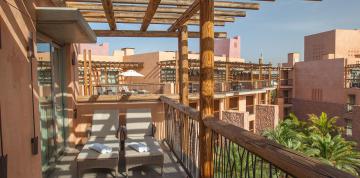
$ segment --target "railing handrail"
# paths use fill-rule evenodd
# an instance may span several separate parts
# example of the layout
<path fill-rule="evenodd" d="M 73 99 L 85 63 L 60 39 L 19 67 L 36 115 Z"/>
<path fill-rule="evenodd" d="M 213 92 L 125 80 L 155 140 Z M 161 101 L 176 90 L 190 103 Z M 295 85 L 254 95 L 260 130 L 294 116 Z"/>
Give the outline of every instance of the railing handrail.
<path fill-rule="evenodd" d="M 154 85 L 166 85 L 163 83 L 126 83 L 122 84 L 103 84 L 93 85 L 93 87 L 109 87 L 124 86 L 139 86 Z"/>
<path fill-rule="evenodd" d="M 276 166 L 280 169 L 296 177 L 314 177 L 318 178 L 325 177 L 331 177 L 335 178 L 339 177 L 344 178 L 353 178 L 354 176 L 337 169 L 329 165 L 322 163 L 318 160 L 306 156 L 298 152 L 291 150 L 264 137 L 257 135 L 246 130 L 236 126 L 214 118 L 215 119 L 210 119 L 204 120 L 205 126 L 225 137 L 237 144 Z"/>
<path fill-rule="evenodd" d="M 160 100 L 177 110 L 189 116 L 189 118 L 203 122 L 207 128 L 228 139 L 234 143 L 237 144 L 250 152 L 267 161 L 277 167 L 281 170 L 295 177 L 323 178 L 328 177 L 335 178 L 339 177 L 344 178 L 353 178 L 354 176 L 325 164 L 314 158 L 309 157 L 299 152 L 289 149 L 262 136 L 255 134 L 236 126 L 214 118 L 215 117 L 200 120 L 200 116 L 198 111 L 188 106 L 183 105 L 175 100 L 161 95 Z"/>
<path fill-rule="evenodd" d="M 165 96 L 160 96 L 160 100 L 165 103 L 174 108 L 182 112 L 186 115 L 188 115 L 191 119 L 199 121 L 200 113 L 195 109 L 189 106 L 182 105 L 182 104 L 173 99 L 169 98 Z"/>

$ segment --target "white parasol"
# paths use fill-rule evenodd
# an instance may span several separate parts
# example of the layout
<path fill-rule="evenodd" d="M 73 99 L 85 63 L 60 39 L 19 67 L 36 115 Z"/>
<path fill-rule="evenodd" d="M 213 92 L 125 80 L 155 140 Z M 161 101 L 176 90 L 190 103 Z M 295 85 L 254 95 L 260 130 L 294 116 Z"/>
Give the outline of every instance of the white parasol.
<path fill-rule="evenodd" d="M 134 70 L 128 70 L 126 71 L 121 73 L 120 75 L 127 77 L 143 77 L 145 76 L 139 73 Z"/>

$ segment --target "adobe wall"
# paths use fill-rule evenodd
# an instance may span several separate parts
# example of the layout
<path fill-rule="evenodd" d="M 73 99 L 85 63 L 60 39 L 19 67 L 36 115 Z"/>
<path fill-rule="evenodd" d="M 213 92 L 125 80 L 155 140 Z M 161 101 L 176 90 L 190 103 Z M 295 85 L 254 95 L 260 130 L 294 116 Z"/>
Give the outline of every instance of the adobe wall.
<path fill-rule="evenodd" d="M 255 113 L 255 133 L 260 134 L 265 130 L 268 129 L 272 129 L 276 127 L 279 121 L 279 107 L 276 105 L 256 105 L 255 108 L 256 112 Z"/>
<path fill-rule="evenodd" d="M 340 29 L 335 31 L 336 35 L 335 47 L 336 49 L 335 54 L 337 58 L 354 58 L 356 54 L 360 54 L 360 30 L 340 30 Z"/>
<path fill-rule="evenodd" d="M 0 23 L 1 37 L 0 60 L 0 98 L 1 110 L 4 153 L 8 155 L 8 178 L 23 178 L 27 177 L 36 178 L 41 178 L 41 149 L 37 155 L 32 155 L 30 142 L 33 135 L 33 125 L 35 125 L 35 135 L 41 137 L 40 130 L 38 100 L 38 88 L 36 88 L 37 81 L 36 62 L 34 62 L 33 69 L 33 83 L 35 87 L 34 100 L 35 121 L 33 124 L 32 91 L 30 87 L 31 81 L 31 75 L 30 63 L 27 54 L 27 50 L 31 33 L 33 31 L 33 46 L 37 46 L 35 44 L 36 35 L 35 30 L 36 23 L 31 19 L 36 19 L 34 5 L 35 1 L 31 0 L 24 1 L 14 0 L 7 0 L 8 4 L 4 1 L 0 1 Z M 40 141 L 38 146 L 40 147 Z"/>
<path fill-rule="evenodd" d="M 322 56 L 330 53 L 334 54 L 335 48 L 335 32 L 333 29 L 332 31 L 324 32 L 307 36 L 304 37 L 304 61 L 309 61 L 320 60 L 324 57 Z"/>
<path fill-rule="evenodd" d="M 248 130 L 249 128 L 248 118 L 249 114 L 248 112 L 242 112 L 231 110 L 225 110 L 227 111 L 222 111 L 222 119 L 223 121 L 234 125 L 241 128 Z"/>
<path fill-rule="evenodd" d="M 307 100 L 311 100 L 327 102 L 337 103 L 341 104 L 346 102 L 346 98 L 344 94 L 344 71 L 345 59 L 335 59 L 333 60 L 321 60 L 305 62 L 299 62 L 295 64 L 295 80 L 296 82 L 294 87 L 295 89 L 295 97 L 298 99 Z M 316 90 L 319 92 L 314 93 L 314 90 Z M 315 93 L 317 97 L 313 98 Z"/>
<path fill-rule="evenodd" d="M 140 70 L 137 71 L 145 76 L 143 77 L 133 77 L 130 79 L 126 79 L 127 82 L 134 83 L 160 83 L 160 68 L 158 64 L 159 60 L 159 52 L 154 52 L 150 53 L 137 54 L 129 56 L 124 56 L 123 62 L 143 62 L 144 66 L 144 68 Z"/>
<path fill-rule="evenodd" d="M 74 121 L 74 130 L 75 140 L 72 141 L 76 144 L 82 144 L 86 143 L 87 139 L 87 129 L 91 127 L 92 120 L 92 116 L 95 110 L 108 109 L 114 109 L 119 110 L 120 114 L 120 119 L 121 123 L 125 124 L 126 111 L 127 109 L 136 108 L 147 108 L 151 109 L 152 119 L 156 126 L 157 131 L 155 137 L 160 140 L 164 138 L 165 131 L 164 124 L 164 111 L 163 104 L 159 101 L 153 102 L 139 102 L 117 103 L 113 102 L 105 103 L 79 103 L 76 105 L 77 111 L 77 117 Z"/>

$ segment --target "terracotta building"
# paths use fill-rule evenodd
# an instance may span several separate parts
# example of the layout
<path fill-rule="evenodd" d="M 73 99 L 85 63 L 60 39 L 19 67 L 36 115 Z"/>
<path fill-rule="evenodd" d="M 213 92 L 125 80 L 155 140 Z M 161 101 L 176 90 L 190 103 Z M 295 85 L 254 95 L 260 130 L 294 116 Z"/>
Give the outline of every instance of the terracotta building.
<path fill-rule="evenodd" d="M 280 95 L 280 113 L 283 112 L 285 117 L 290 112 L 294 112 L 300 119 L 306 119 L 308 114 L 315 114 L 319 115 L 321 112 L 325 112 L 332 116 L 339 116 L 338 124 L 346 129 L 346 135 L 348 139 L 354 140 L 360 143 L 360 123 L 357 121 L 360 116 L 360 111 L 358 105 L 360 105 L 359 65 L 360 59 L 360 30 L 332 30 L 332 31 L 311 35 L 305 37 L 305 54 L 304 61 L 299 62 L 299 55 L 289 54 L 289 62 L 281 65 L 292 68 L 281 77 L 286 81 L 287 78 L 291 79 L 292 86 L 285 89 L 281 89 Z M 291 99 L 287 107 L 286 100 L 287 98 Z"/>
<path fill-rule="evenodd" d="M 111 68 L 101 69 L 99 75 L 102 76 L 107 75 L 107 77 L 103 77 L 100 82 L 96 82 L 95 78 L 93 78 L 93 86 L 98 85 L 98 88 L 106 88 L 117 87 L 120 83 L 122 87 L 126 83 L 132 83 L 132 85 L 142 85 L 142 89 L 150 91 L 158 91 L 153 89 L 155 86 L 164 87 L 161 93 L 166 94 L 178 94 L 177 82 L 180 82 L 176 78 L 177 69 L 176 64 L 170 69 L 161 64 L 171 63 L 178 60 L 178 51 L 161 51 L 141 53 L 136 53 L 134 48 L 124 48 L 120 50 L 115 50 L 112 56 L 103 56 L 101 52 L 107 50 L 100 47 L 108 48 L 108 45 L 98 44 L 80 44 L 80 48 L 84 49 L 91 52 L 92 61 L 106 63 L 111 62 L 126 63 L 137 62 L 144 66 L 135 70 L 145 76 L 128 79 L 122 78 L 120 74 L 126 70 L 120 69 L 114 69 L 115 73 L 110 72 Z M 279 118 L 279 110 L 277 105 L 271 105 L 270 93 L 276 90 L 276 87 L 270 85 L 257 88 L 243 90 L 238 92 L 225 91 L 225 89 L 232 82 L 218 81 L 216 83 L 215 114 L 220 118 L 257 133 L 261 133 L 265 128 L 272 128 L 277 125 Z M 215 52 L 215 59 L 216 62 L 244 63 L 244 59 L 240 59 L 240 37 L 236 37 L 232 39 L 217 39 L 214 44 L 222 49 Z M 194 78 L 190 77 L 190 105 L 194 108 L 199 109 L 199 97 L 197 92 L 199 87 L 198 78 Z M 199 61 L 199 53 L 188 53 L 189 60 Z M 79 62 L 83 61 L 83 54 L 79 54 L 78 58 Z M 83 73 L 80 68 L 79 78 L 81 81 Z M 133 88 L 137 87 L 126 84 L 127 87 Z M 248 84 L 250 80 L 244 83 Z M 81 84 L 80 88 L 84 88 Z M 169 76 L 168 72 L 172 73 Z M 92 92 L 97 94 L 97 91 Z M 119 80 L 113 80 L 114 78 Z"/>
<path fill-rule="evenodd" d="M 147 130 L 152 143 L 164 145 L 163 153 L 156 155 L 163 158 L 164 167 L 145 169 L 146 165 L 129 170 L 131 177 L 205 177 L 201 175 L 222 175 L 235 170 L 231 168 L 219 172 L 224 166 L 212 163 L 226 160 L 230 155 L 221 154 L 236 147 L 243 150 L 231 153 L 242 157 L 241 164 L 246 162 L 245 172 L 253 174 L 258 173 L 259 167 L 267 175 L 272 175 L 272 171 L 279 172 L 286 177 L 290 176 L 301 177 L 350 177 L 352 176 L 316 160 L 305 158 L 242 128 L 259 132 L 264 128 L 274 128 L 279 110 L 276 105 L 270 105 L 270 92 L 275 89 L 273 85 L 276 68 L 268 64 L 243 63 L 241 58 L 236 58 L 241 62 L 231 61 L 233 54 L 231 50 L 218 57 L 215 62 L 204 71 L 205 62 L 212 63 L 214 56 L 214 37 L 227 34 L 223 32 L 214 32 L 214 25 L 219 26 L 235 21 L 235 17 L 245 17 L 245 9 L 258 10 L 261 6 L 257 3 L 222 1 L 203 1 L 194 5 L 189 1 L 125 1 L 126 5 L 108 1 L 82 1 L 48 0 L 2 0 L 0 4 L 0 178 L 105 177 L 114 177 L 130 156 L 129 151 L 120 150 L 119 141 L 116 137 L 115 126 L 127 126 L 128 115 L 135 115 L 135 122 L 145 119 L 151 129 L 134 129 L 142 131 Z M 81 43 L 96 43 L 98 36 L 129 37 L 157 37 L 182 39 L 183 43 L 179 44 L 179 48 L 185 48 L 187 25 L 198 25 L 202 32 L 190 31 L 189 38 L 198 38 L 202 47 L 207 46 L 206 50 L 200 50 L 200 59 L 191 63 L 195 65 L 183 69 L 194 70 L 195 76 L 202 87 L 188 96 L 170 93 L 166 95 L 163 89 L 161 93 L 113 94 L 97 94 L 93 88 L 99 85 L 126 85 L 130 87 L 133 83 L 123 78 L 112 78 L 120 71 L 132 69 L 144 74 L 147 80 L 153 82 L 161 80 L 162 62 L 169 62 L 165 68 L 171 72 L 176 73 L 176 52 L 156 52 L 148 54 L 137 54 L 131 49 L 116 50 L 110 57 L 107 44 L 90 51 Z M 89 140 L 90 136 L 99 138 L 104 146 L 113 145 L 112 153 L 104 155 L 86 148 L 94 143 Z M 96 137 L 90 131 L 93 126 L 93 118 L 99 110 L 103 111 L 101 123 L 95 128 L 108 133 L 103 137 Z M 155 24 L 168 24 L 176 30 L 147 31 L 147 27 Z M 141 24 L 141 30 L 122 30 L 123 23 L 132 23 Z M 109 28 L 93 30 L 88 23 L 105 23 L 109 24 Z M 131 150 L 137 158 L 136 163 L 142 164 L 148 154 L 140 155 Z M 245 161 L 244 152 L 250 158 L 256 158 L 256 162 Z M 190 106 L 183 101 L 179 102 L 180 96 L 190 100 Z M 161 74 L 153 78 L 151 70 L 145 68 L 153 69 Z M 237 81 L 236 85 L 227 85 L 228 79 Z M 110 119 L 109 110 L 117 112 L 116 116 Z M 202 15 L 196 13 L 188 14 L 198 7 Z M 81 172 L 79 164 L 90 169 Z M 215 87 L 215 83 L 223 80 L 227 82 Z M 223 91 L 214 93 L 212 89 L 218 87 Z M 199 66 L 202 75 L 210 77 L 198 77 Z M 351 81 L 348 86 L 357 86 L 356 82 Z M 84 160 L 78 157 L 85 150 Z M 197 54 L 189 54 L 189 57 L 199 58 Z M 177 73 L 173 77 L 187 78 Z M 177 88 L 184 93 L 186 86 Z M 161 11 L 167 13 L 159 13 L 155 10 L 158 6 Z M 244 171 L 243 166 L 234 171 Z M 244 85 L 238 84 L 246 78 Z M 234 120 L 240 127 L 233 126 Z M 220 155 L 215 149 L 223 150 Z M 145 55 L 152 63 L 148 64 Z M 216 115 L 222 116 L 222 121 Z M 353 113 L 359 112 L 354 108 Z M 345 90 L 351 92 L 353 88 Z"/>

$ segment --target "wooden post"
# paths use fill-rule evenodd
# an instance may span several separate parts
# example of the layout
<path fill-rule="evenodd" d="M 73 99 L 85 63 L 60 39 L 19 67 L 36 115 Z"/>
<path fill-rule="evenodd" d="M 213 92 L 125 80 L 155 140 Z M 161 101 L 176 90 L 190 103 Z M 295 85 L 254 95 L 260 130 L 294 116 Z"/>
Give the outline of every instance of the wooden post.
<path fill-rule="evenodd" d="M 200 0 L 200 116 L 201 120 L 209 119 L 214 117 L 214 51 L 214 0 Z M 201 170 L 200 175 L 201 178 L 211 178 L 212 169 L 212 159 L 211 136 L 211 131 L 205 127 L 204 122 L 200 121 L 199 124 L 200 150 L 200 166 Z"/>
<path fill-rule="evenodd" d="M 105 63 L 105 68 L 104 72 L 105 78 L 105 83 L 107 86 L 108 82 L 108 67 Z"/>
<path fill-rule="evenodd" d="M 92 73 L 92 63 L 91 54 L 91 50 L 88 50 L 89 62 L 89 92 L 91 97 L 93 94 L 93 83 L 92 76 L 93 78 Z"/>
<path fill-rule="evenodd" d="M 189 91 L 189 79 L 188 72 L 189 74 L 188 54 L 188 30 L 187 26 L 182 26 L 179 30 L 178 44 L 179 58 L 179 81 L 180 87 L 179 85 L 180 102 L 185 105 L 189 106 L 189 97 L 188 99 Z"/>
<path fill-rule="evenodd" d="M 178 61 L 179 59 L 180 57 L 180 56 L 179 52 L 177 52 L 175 57 L 177 58 L 178 60 L 176 60 L 175 61 L 175 94 L 179 94 L 179 65 Z"/>
<path fill-rule="evenodd" d="M 88 76 L 87 65 L 86 50 L 85 48 L 83 51 L 83 59 L 84 57 L 83 66 L 83 71 L 84 75 L 83 79 L 84 83 L 83 81 L 84 87 L 84 95 L 87 96 L 88 94 L 88 82 L 87 84 L 88 80 L 87 78 Z"/>
<path fill-rule="evenodd" d="M 269 63 L 268 76 L 269 74 L 268 79 L 268 83 L 269 87 L 271 87 L 272 77 L 272 66 L 271 62 Z M 271 102 L 272 100 L 271 91 L 269 91 L 268 98 L 268 104 L 273 104 Z"/>
<path fill-rule="evenodd" d="M 229 56 L 226 57 L 225 72 L 225 91 L 230 91 L 229 77 L 230 75 L 229 60 Z"/>
<path fill-rule="evenodd" d="M 268 75 L 268 83 L 269 87 L 271 87 L 272 75 L 272 65 L 270 61 L 269 65 L 268 72 L 269 77 Z"/>
<path fill-rule="evenodd" d="M 255 85 L 253 71 L 253 66 L 252 64 L 250 70 L 251 84 L 251 89 L 255 89 Z"/>

